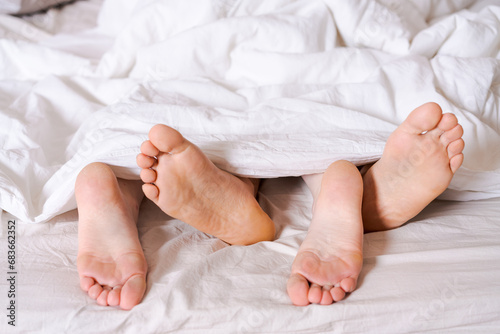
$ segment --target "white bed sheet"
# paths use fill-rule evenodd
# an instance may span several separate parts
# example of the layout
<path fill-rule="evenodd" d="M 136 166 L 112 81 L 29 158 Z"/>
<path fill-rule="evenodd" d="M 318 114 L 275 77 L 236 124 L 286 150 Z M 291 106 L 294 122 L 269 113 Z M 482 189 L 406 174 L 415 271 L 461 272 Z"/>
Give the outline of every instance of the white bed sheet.
<path fill-rule="evenodd" d="M 312 1 L 306 0 L 245 1 L 207 0 L 130 2 L 109 0 L 102 2 L 77 2 L 62 10 L 54 10 L 25 19 L 0 15 L 0 30 L 4 37 L 0 41 L 0 123 L 0 159 L 0 207 L 27 222 L 42 222 L 75 207 L 73 184 L 79 170 L 89 162 L 100 161 L 114 165 L 121 177 L 138 178 L 134 158 L 150 127 L 157 122 L 173 126 L 201 147 L 212 160 L 222 168 L 240 175 L 264 177 L 292 176 L 323 171 L 333 160 L 346 159 L 360 165 L 380 158 L 386 138 L 412 109 L 428 101 L 438 102 L 446 112 L 454 112 L 465 129 L 465 161 L 443 198 L 465 200 L 500 196 L 499 54 L 500 4 L 495 0 L 438 2 L 432 1 Z"/>
<path fill-rule="evenodd" d="M 20 19 L 0 14 L 0 201 L 2 230 L 0 264 L 7 267 L 7 222 L 17 221 L 18 331 L 51 333 L 124 332 L 262 333 L 373 332 L 497 332 L 500 327 L 500 268 L 499 229 L 500 163 L 499 62 L 500 0 L 418 1 L 360 0 L 302 1 L 232 1 L 226 0 L 146 1 L 78 1 L 61 9 Z M 380 158 L 386 138 L 414 107 L 428 101 L 438 102 L 446 112 L 454 112 L 465 128 L 465 163 L 441 198 L 461 201 L 436 201 L 409 224 L 395 231 L 365 235 L 365 264 L 358 289 L 346 301 L 326 307 L 293 307 L 284 290 L 292 261 L 309 223 L 311 198 L 300 178 L 265 179 L 258 199 L 277 225 L 277 240 L 246 247 L 231 247 L 163 214 L 148 201 L 143 204 L 139 227 L 149 267 L 148 290 L 142 303 L 129 312 L 98 306 L 79 289 L 76 268 L 77 217 L 72 187 L 77 173 L 90 161 L 108 162 L 121 177 L 136 178 L 135 156 L 151 125 L 160 122 L 174 126 L 199 146 L 219 166 L 236 174 L 260 177 L 293 176 L 321 171 L 334 160 L 347 159 L 360 165 Z M 8 281 L 0 280 L 0 303 L 7 302 Z M 0 332 L 16 332 L 4 321 L 0 321 Z"/>
<path fill-rule="evenodd" d="M 264 180 L 258 200 L 277 225 L 277 241 L 260 243 L 250 246 L 230 246 L 164 214 L 149 201 L 143 203 L 139 220 L 140 237 L 149 266 L 147 289 L 143 302 L 129 311 L 99 306 L 79 289 L 76 267 L 77 241 L 77 213 L 72 211 L 43 224 L 29 225 L 17 220 L 17 317 L 15 330 L 8 326 L 5 316 L 0 322 L 0 332 L 5 333 L 32 332 L 55 333 L 319 333 L 496 333 L 500 327 L 500 246 L 497 239 L 500 234 L 500 199 L 463 202 L 436 201 L 405 226 L 393 231 L 367 234 L 364 238 L 364 265 L 357 290 L 344 301 L 328 306 L 294 307 L 286 294 L 286 283 L 294 256 L 306 233 L 310 218 L 311 195 L 300 177 Z M 5 225 L 12 216 L 4 214 L 2 221 L 1 267 L 6 268 Z M 0 306 L 6 308 L 8 284 L 3 278 L 0 283 Z"/>

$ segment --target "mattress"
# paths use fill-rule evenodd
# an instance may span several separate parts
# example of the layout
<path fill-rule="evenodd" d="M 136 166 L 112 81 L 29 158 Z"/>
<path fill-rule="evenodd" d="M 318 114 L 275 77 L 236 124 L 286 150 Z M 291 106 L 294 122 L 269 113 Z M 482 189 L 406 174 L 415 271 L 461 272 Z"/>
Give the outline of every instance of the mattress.
<path fill-rule="evenodd" d="M 5 317 L 0 323 L 1 332 L 137 333 L 194 332 L 234 333 L 465 332 L 497 332 L 500 327 L 500 247 L 497 242 L 500 231 L 500 114 L 499 110 L 500 2 L 493 0 L 420 1 L 352 0 L 311 1 L 297 0 L 254 1 L 232 0 L 147 1 L 89 0 L 22 16 L 0 15 L 0 202 L 2 226 L 0 260 L 5 276 L 0 285 Z M 149 267 L 147 292 L 142 302 L 130 311 L 96 305 L 79 287 L 76 266 L 78 218 L 73 186 L 79 171 L 90 162 L 106 162 L 120 178 L 137 179 L 140 171 L 134 160 L 152 125 L 162 122 L 177 129 L 200 148 L 219 167 L 235 175 L 263 178 L 257 200 L 277 225 L 276 240 L 248 246 L 231 246 L 168 216 L 146 199 L 141 206 L 138 228 Z M 399 229 L 364 235 L 364 265 L 357 290 L 341 302 L 328 306 L 293 307 L 285 291 L 292 261 L 311 221 L 312 197 L 299 175 L 321 172 L 332 162 L 343 158 L 360 166 L 380 159 L 387 137 L 414 108 L 430 100 L 439 103 L 445 112 L 454 112 L 464 129 L 465 160 L 446 191 L 419 215 Z M 9 324 L 14 313 L 16 327 Z"/>
<path fill-rule="evenodd" d="M 9 326 L 5 315 L 0 323 L 2 333 L 30 332 L 53 333 L 289 333 L 478 333 L 496 333 L 500 327 L 500 246 L 497 239 L 500 234 L 500 199 L 461 202 L 451 201 L 435 201 L 420 214 L 402 227 L 391 231 L 371 233 L 364 236 L 364 266 L 360 274 L 358 288 L 343 301 L 328 306 L 312 305 L 305 307 L 292 306 L 286 291 L 286 284 L 295 254 L 306 233 L 311 217 L 312 196 L 301 178 L 277 178 L 264 181 L 258 194 L 260 203 L 277 225 L 277 239 L 272 242 L 263 242 L 248 246 L 231 246 L 166 215 L 148 200 L 142 204 L 138 227 L 149 269 L 145 298 L 130 311 L 98 305 L 79 288 L 76 266 L 77 246 L 77 212 L 73 210 L 42 224 L 30 225 L 16 219 L 16 327 Z M 4 213 L 2 217 L 2 268 L 7 268 L 6 238 L 8 221 L 16 218 Z M 2 278 L 0 294 L 4 311 L 8 306 L 10 285 Z"/>

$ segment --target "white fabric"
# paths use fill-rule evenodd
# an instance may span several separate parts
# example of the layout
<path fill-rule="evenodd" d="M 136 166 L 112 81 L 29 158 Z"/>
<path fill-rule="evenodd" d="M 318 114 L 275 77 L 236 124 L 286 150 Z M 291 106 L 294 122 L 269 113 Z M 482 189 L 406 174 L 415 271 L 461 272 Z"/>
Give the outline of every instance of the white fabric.
<path fill-rule="evenodd" d="M 67 2 L 71 0 L 42 0 L 44 1 L 36 0 L 2 0 L 0 3 L 0 13 L 5 14 L 27 14 L 39 11 L 44 10 L 52 6 L 56 6 Z"/>
<path fill-rule="evenodd" d="M 499 1 L 449 1 L 446 5 L 432 1 L 312 1 L 308 0 L 244 1 L 213 0 L 165 1 L 129 1 L 107 0 L 99 7 L 78 2 L 62 10 L 51 10 L 46 15 L 47 21 L 0 16 L 0 65 L 1 150 L 0 207 L 27 222 L 41 222 L 75 207 L 72 185 L 79 170 L 89 162 L 100 161 L 115 165 L 119 176 L 137 178 L 135 159 L 140 144 L 153 124 L 164 123 L 176 128 L 198 145 L 222 168 L 237 174 L 260 177 L 292 176 L 323 171 L 333 160 L 346 159 L 360 165 L 380 158 L 386 138 L 412 109 L 428 101 L 436 101 L 447 112 L 454 112 L 465 129 L 465 161 L 443 198 L 465 200 L 500 196 L 499 71 Z M 95 16 L 71 30 L 69 23 L 90 12 Z"/>
<path fill-rule="evenodd" d="M 16 328 L 9 326 L 5 314 L 0 322 L 0 332 L 5 333 L 212 333 L 216 334 L 265 333 L 497 333 L 500 326 L 500 247 L 498 240 L 500 233 L 500 199 L 463 202 L 439 201 L 433 203 L 407 225 L 393 231 L 366 234 L 364 238 L 364 264 L 357 289 L 345 301 L 328 306 L 294 307 L 286 294 L 286 284 L 292 261 L 309 225 L 312 199 L 308 189 L 300 178 L 264 180 L 259 195 L 260 202 L 277 225 L 277 240 L 243 247 L 228 245 L 164 214 L 149 201 L 143 203 L 138 225 L 141 240 L 149 266 L 147 289 L 141 304 L 128 311 L 99 306 L 79 288 L 76 266 L 77 244 L 77 211 L 72 211 L 45 224 L 23 224 L 18 219 L 16 227 L 17 263 Z M 0 266 L 7 269 L 6 228 L 10 215 L 3 214 L 2 222 Z M 0 306 L 7 308 L 9 287 L 5 277 L 0 282 Z"/>

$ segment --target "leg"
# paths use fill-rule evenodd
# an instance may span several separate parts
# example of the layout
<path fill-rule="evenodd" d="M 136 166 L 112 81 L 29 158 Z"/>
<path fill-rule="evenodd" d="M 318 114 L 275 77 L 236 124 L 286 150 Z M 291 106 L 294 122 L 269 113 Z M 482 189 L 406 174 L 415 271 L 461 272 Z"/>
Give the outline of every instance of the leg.
<path fill-rule="evenodd" d="M 85 167 L 78 176 L 75 186 L 75 191 L 78 207 L 79 218 L 78 233 L 78 252 L 77 265 L 80 278 L 80 287 L 101 305 L 119 306 L 123 309 L 130 309 L 141 301 L 146 288 L 147 265 L 139 239 L 136 225 L 139 206 L 143 197 L 139 182 L 117 179 L 112 171 L 106 164 L 94 163 Z"/>
<path fill-rule="evenodd" d="M 258 178 L 251 178 L 237 177 L 246 184 L 247 184 L 254 197 L 256 197 L 259 189 L 260 183 L 261 180 Z"/>
<path fill-rule="evenodd" d="M 313 215 L 307 236 L 302 244 L 292 265 L 291 275 L 287 284 L 287 291 L 294 305 L 307 305 L 312 302 L 326 305 L 343 299 L 346 293 L 351 292 L 355 289 L 358 277 L 362 267 L 362 258 L 363 228 L 361 216 L 362 186 L 361 175 L 355 166 L 345 161 L 337 161 L 331 165 L 323 175 L 319 174 L 303 177 L 313 193 L 314 201 Z"/>
<path fill-rule="evenodd" d="M 275 232 L 274 223 L 260 207 L 255 198 L 256 188 L 258 181 L 236 177 L 216 167 L 201 151 L 198 147 L 186 140 L 179 132 L 165 125 L 155 125 L 148 134 L 150 139 L 141 145 L 141 153 L 137 158 L 137 164 L 142 168 L 141 179 L 145 182 L 143 189 L 145 195 L 169 215 L 185 222 L 201 231 L 215 236 L 228 243 L 244 245 L 266 240 L 273 240 Z"/>
<path fill-rule="evenodd" d="M 365 232 L 378 231 L 399 227 L 417 214 L 448 187 L 455 172 L 462 165 L 464 142 L 462 138 L 463 130 L 453 113 L 442 114 L 441 108 L 436 103 L 427 103 L 414 110 L 402 124 L 392 133 L 387 142 L 381 159 L 368 169 L 363 178 L 364 186 L 363 206 L 362 210 Z"/>

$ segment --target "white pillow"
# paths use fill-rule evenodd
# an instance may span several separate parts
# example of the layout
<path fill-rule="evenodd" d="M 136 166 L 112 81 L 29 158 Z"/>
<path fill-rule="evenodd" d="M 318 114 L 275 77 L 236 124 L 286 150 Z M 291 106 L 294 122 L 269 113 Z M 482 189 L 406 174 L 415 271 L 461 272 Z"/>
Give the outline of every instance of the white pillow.
<path fill-rule="evenodd" d="M 69 2 L 72 0 L 0 0 L 0 14 L 27 14 L 36 12 L 58 5 Z"/>

